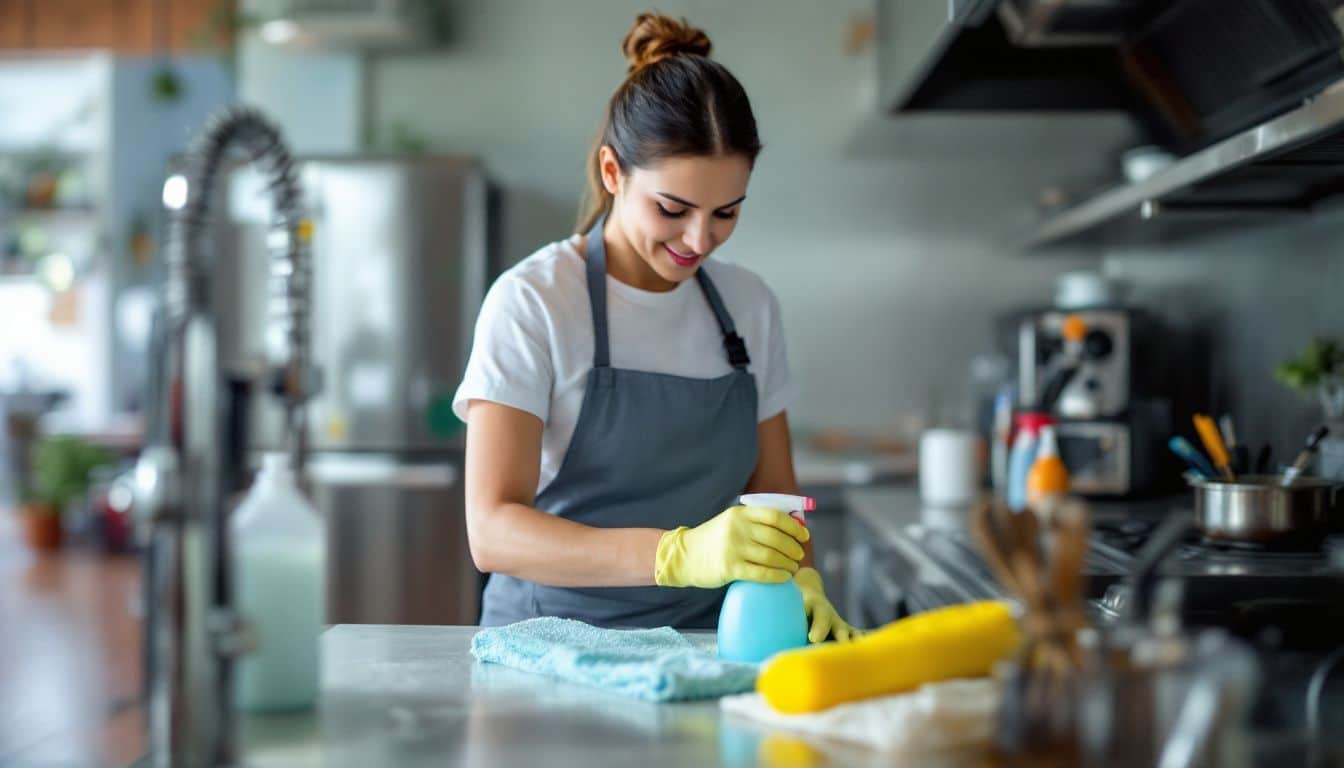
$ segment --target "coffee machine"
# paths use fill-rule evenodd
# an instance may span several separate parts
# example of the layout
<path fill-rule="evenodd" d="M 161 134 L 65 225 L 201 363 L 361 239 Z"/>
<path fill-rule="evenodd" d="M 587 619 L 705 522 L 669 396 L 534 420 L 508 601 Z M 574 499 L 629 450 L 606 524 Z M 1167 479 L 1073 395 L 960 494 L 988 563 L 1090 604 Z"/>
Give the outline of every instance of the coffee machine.
<path fill-rule="evenodd" d="M 1159 490 L 1166 453 L 1162 446 L 1172 430 L 1172 409 L 1166 381 L 1170 373 L 1162 346 L 1165 338 L 1155 319 L 1138 309 L 1116 306 L 1097 306 L 1073 309 L 1055 307 L 1018 314 L 1016 325 L 1018 409 L 1046 412 L 1055 417 L 1059 449 L 1070 474 L 1072 490 L 1080 495 L 1096 497 L 1139 496 Z"/>

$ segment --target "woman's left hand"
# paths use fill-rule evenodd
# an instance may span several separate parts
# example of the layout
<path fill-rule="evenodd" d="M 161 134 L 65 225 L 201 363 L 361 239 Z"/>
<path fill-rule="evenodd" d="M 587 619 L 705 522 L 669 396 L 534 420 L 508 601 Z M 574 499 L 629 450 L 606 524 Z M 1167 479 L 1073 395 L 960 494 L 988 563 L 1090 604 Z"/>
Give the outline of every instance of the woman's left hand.
<path fill-rule="evenodd" d="M 805 612 L 809 622 L 808 638 L 810 643 L 820 643 L 833 635 L 836 640 L 843 642 L 856 638 L 862 634 L 862 630 L 856 629 L 843 620 L 825 594 L 820 574 L 814 567 L 803 567 L 794 574 L 794 581 L 803 595 Z"/>

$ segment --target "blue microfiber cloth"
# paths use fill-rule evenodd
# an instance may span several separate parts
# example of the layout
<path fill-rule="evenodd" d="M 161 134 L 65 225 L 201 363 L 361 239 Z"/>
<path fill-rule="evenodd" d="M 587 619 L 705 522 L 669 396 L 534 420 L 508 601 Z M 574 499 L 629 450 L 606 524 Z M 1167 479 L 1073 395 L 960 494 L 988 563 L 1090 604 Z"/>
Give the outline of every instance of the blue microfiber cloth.
<path fill-rule="evenodd" d="M 753 690 L 758 669 L 756 664 L 726 661 L 698 648 L 671 627 L 636 630 L 601 629 L 576 620 L 544 616 L 480 631 L 473 637 L 471 652 L 476 659 L 612 691 L 635 698 L 656 702 L 711 698 Z"/>

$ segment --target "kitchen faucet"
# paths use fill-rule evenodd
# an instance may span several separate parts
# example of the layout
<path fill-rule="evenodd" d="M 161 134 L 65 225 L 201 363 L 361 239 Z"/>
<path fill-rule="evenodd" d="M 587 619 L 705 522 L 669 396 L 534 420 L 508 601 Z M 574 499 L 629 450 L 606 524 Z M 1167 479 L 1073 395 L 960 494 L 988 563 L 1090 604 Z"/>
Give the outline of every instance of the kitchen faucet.
<path fill-rule="evenodd" d="M 149 750 L 155 766 L 233 765 L 237 762 L 232 711 L 233 660 L 251 647 L 247 625 L 234 606 L 226 497 L 245 481 L 247 398 L 257 378 L 284 406 L 285 445 L 296 473 L 302 471 L 306 450 L 305 402 L 320 386 L 309 358 L 310 223 L 303 219 L 293 160 L 277 128 L 252 108 L 232 108 L 212 118 L 185 158 L 186 173 L 170 175 L 163 186 L 163 201 L 171 216 L 165 252 L 165 291 L 152 342 L 145 448 L 134 471 L 135 508 L 149 539 L 146 561 L 146 658 L 149 687 Z M 266 364 L 245 370 L 220 359 L 214 291 L 210 211 L 218 184 L 235 147 L 263 174 L 273 206 L 266 242 L 270 260 Z"/>

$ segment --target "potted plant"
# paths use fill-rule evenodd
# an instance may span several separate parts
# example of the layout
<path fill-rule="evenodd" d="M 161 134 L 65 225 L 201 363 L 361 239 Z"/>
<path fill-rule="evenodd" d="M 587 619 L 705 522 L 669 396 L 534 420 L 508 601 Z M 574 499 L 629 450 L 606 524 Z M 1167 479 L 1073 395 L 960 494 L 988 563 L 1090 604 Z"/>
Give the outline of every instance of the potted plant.
<path fill-rule="evenodd" d="M 59 548 L 62 538 L 62 516 L 72 502 L 82 497 L 88 491 L 92 469 L 111 461 L 113 457 L 105 450 L 77 437 L 60 436 L 41 439 L 33 450 L 32 477 L 22 491 L 21 516 L 27 540 L 35 550 L 46 552 Z"/>
<path fill-rule="evenodd" d="M 1316 337 L 1301 354 L 1280 364 L 1275 372 L 1276 378 L 1282 383 L 1306 395 L 1315 394 L 1321 404 L 1323 419 L 1330 429 L 1330 436 L 1321 442 L 1318 448 L 1319 464 L 1317 473 L 1326 478 L 1344 478 L 1344 341 L 1338 338 Z"/>
<path fill-rule="evenodd" d="M 1304 394 L 1315 393 L 1321 403 L 1324 419 L 1328 424 L 1337 425 L 1344 419 L 1344 343 L 1339 339 L 1324 337 L 1314 338 L 1300 356 L 1281 363 L 1275 371 L 1276 378 L 1282 383 Z"/>

